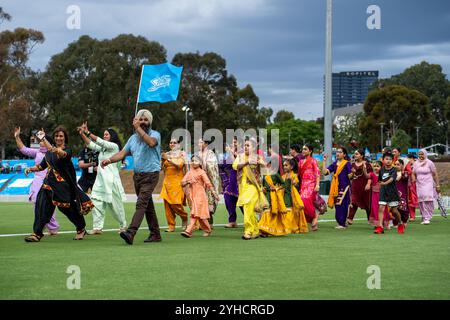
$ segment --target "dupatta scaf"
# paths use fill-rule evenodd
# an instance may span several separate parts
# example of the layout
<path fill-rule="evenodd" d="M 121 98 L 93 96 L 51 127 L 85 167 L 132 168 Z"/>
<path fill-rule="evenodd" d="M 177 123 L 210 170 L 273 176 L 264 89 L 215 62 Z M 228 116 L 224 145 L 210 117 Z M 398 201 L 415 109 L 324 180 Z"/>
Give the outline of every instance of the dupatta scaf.
<path fill-rule="evenodd" d="M 345 160 L 342 160 L 340 164 L 337 167 L 335 174 L 333 175 L 328 200 L 328 207 L 333 208 L 335 204 L 335 202 L 339 195 L 339 182 L 338 177 L 347 163 L 349 161 Z M 340 198 L 341 201 L 338 201 L 337 205 L 339 205 L 344 197 L 344 196 L 348 189 L 348 185 L 343 194 Z"/>
<path fill-rule="evenodd" d="M 271 202 L 270 203 L 270 211 L 272 214 L 285 213 L 287 212 L 287 209 L 285 205 L 284 198 L 284 188 L 281 186 L 276 186 L 273 181 L 271 176 L 269 175 L 268 175 L 264 177 L 266 181 L 269 185 L 271 189 L 269 193 Z M 274 189 L 274 191 L 271 190 Z"/>
<path fill-rule="evenodd" d="M 301 198 L 301 196 L 298 190 L 295 185 L 294 181 L 297 176 L 291 172 L 289 177 L 289 175 L 286 176 L 285 180 L 290 179 L 291 179 L 291 185 L 290 183 L 292 202 L 292 209 L 294 214 L 298 215 L 297 219 L 298 228 L 298 232 L 301 233 L 305 233 L 309 232 L 307 223 L 304 211 L 304 204 Z"/>
<path fill-rule="evenodd" d="M 250 183 L 256 187 L 258 192 L 258 199 L 256 203 L 254 208 L 255 212 L 260 213 L 261 213 L 266 210 L 269 209 L 270 206 L 265 196 L 259 181 L 256 178 L 254 174 L 249 166 L 245 166 L 242 170 L 246 175 Z"/>

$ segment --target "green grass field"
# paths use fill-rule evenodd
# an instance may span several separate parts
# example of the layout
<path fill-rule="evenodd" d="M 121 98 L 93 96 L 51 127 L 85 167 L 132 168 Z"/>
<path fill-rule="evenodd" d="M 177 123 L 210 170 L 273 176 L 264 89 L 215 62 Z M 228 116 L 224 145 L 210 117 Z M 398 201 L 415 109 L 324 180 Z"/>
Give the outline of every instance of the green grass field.
<path fill-rule="evenodd" d="M 215 299 L 450 299 L 450 222 L 437 215 L 429 226 L 424 226 L 416 222 L 409 224 L 404 235 L 398 235 L 394 229 L 383 235 L 375 235 L 365 220 L 358 221 L 346 231 L 334 230 L 334 222 L 320 222 L 319 231 L 306 234 L 246 241 L 241 240 L 242 228 L 235 229 L 215 228 L 211 237 L 204 239 L 199 231 L 190 239 L 181 238 L 179 231 L 170 234 L 162 232 L 163 243 L 143 243 L 149 232 L 145 220 L 133 246 L 126 245 L 116 231 L 106 232 L 100 236 L 88 236 L 82 241 L 72 241 L 74 234 L 61 234 L 54 237 L 44 237 L 40 243 L 25 243 L 22 236 L 0 237 L 0 299 Z M 31 205 L 26 203 L 4 203 L 0 204 L 0 234 L 13 234 L 30 233 L 33 220 Z M 81 270 L 81 290 L 67 290 L 66 282 L 69 275 L 66 271 L 69 265 L 78 265 Z M 368 290 L 366 282 L 369 276 L 366 269 L 372 265 L 380 266 L 381 273 L 381 289 Z M 215 223 L 226 223 L 226 211 L 222 204 L 215 216 Z M 58 211 L 58 218 L 62 230 L 74 230 L 66 218 Z M 162 204 L 157 204 L 160 226 L 166 225 Z M 105 228 L 119 228 L 111 216 L 107 215 Z M 126 208 L 128 221 L 133 213 L 134 203 L 127 203 Z M 334 219 L 334 213 L 328 212 L 322 219 Z M 92 216 L 87 215 L 88 228 L 92 227 Z M 363 218 L 366 214 L 359 212 L 356 218 Z M 239 212 L 239 221 L 242 226 L 242 217 Z"/>

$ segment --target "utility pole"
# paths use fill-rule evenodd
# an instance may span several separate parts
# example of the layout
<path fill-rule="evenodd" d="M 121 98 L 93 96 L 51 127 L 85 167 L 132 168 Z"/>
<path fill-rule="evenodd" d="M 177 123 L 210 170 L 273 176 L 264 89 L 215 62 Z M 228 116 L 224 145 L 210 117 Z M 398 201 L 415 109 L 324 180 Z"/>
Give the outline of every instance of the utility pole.
<path fill-rule="evenodd" d="M 288 137 L 288 143 L 289 149 L 287 150 L 290 150 L 291 142 L 290 143 L 291 139 L 290 141 L 291 133 L 289 130 Z"/>
<path fill-rule="evenodd" d="M 384 140 L 383 134 L 383 130 L 385 123 L 379 123 L 380 127 L 380 149 L 382 153 L 382 151 L 384 146 L 384 142 L 383 138 Z"/>
<path fill-rule="evenodd" d="M 188 148 L 187 144 L 188 128 L 188 113 L 191 109 L 189 107 L 185 106 L 183 106 L 181 110 L 185 112 L 185 127 L 186 131 L 185 146 L 185 150 L 187 153 Z"/>
<path fill-rule="evenodd" d="M 327 0 L 326 19 L 326 52 L 325 75 L 325 95 L 324 118 L 324 148 L 325 154 L 330 155 L 327 165 L 331 164 L 332 144 L 332 0 Z"/>
<path fill-rule="evenodd" d="M 419 149 L 419 131 L 420 127 L 415 127 L 416 131 L 416 149 Z"/>

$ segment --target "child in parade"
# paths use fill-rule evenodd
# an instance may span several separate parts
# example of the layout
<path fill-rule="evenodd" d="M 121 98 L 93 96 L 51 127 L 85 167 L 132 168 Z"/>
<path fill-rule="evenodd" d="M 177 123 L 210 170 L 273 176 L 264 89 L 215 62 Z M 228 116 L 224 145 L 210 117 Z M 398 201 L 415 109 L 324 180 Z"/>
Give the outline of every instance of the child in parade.
<path fill-rule="evenodd" d="M 409 217 L 408 198 L 408 183 L 409 177 L 408 173 L 404 169 L 404 161 L 399 158 L 394 163 L 397 170 L 397 174 L 396 185 L 399 195 L 399 200 L 400 198 L 398 209 L 400 213 L 402 222 L 406 226 Z M 398 221 L 394 219 L 394 225 L 398 225 Z"/>
<path fill-rule="evenodd" d="M 379 221 L 378 216 L 379 204 L 380 186 L 378 182 L 378 176 L 380 172 L 382 165 L 382 161 L 374 161 L 372 164 L 373 172 L 367 173 L 366 168 L 364 171 L 365 176 L 371 181 L 371 186 L 372 190 L 371 197 L 371 212 L 369 220 L 370 224 L 371 224 L 375 227 L 377 226 Z"/>
<path fill-rule="evenodd" d="M 307 223 L 304 211 L 304 205 L 299 192 L 299 188 L 300 182 L 298 179 L 297 171 L 298 165 L 297 161 L 294 158 L 289 160 L 285 160 L 283 164 L 284 173 L 283 178 L 285 185 L 285 197 L 284 195 L 285 204 L 287 208 L 287 212 L 285 216 L 285 221 L 284 223 L 287 228 L 291 230 L 291 233 L 305 233 L 309 232 Z"/>
<path fill-rule="evenodd" d="M 270 162 L 266 164 L 263 180 L 263 191 L 270 205 L 268 209 L 263 212 L 261 218 L 258 223 L 258 227 L 260 231 L 260 235 L 264 237 L 268 235 L 279 236 L 286 235 L 291 233 L 291 227 L 287 228 L 283 222 L 284 218 L 288 211 L 286 207 L 284 196 L 285 196 L 285 186 L 284 181 L 279 172 L 279 157 L 273 157 Z"/>
<path fill-rule="evenodd" d="M 201 163 L 201 159 L 197 156 L 193 155 L 191 159 L 192 161 L 191 168 L 182 179 L 181 184 L 184 187 L 189 186 L 189 194 L 191 206 L 190 217 L 191 217 L 190 222 L 185 231 L 181 232 L 181 235 L 187 238 L 191 238 L 193 230 L 197 221 L 199 221 L 201 229 L 204 231 L 203 236 L 206 237 L 211 235 L 211 227 L 208 221 L 210 217 L 208 206 L 208 199 L 206 189 L 210 190 L 217 201 L 219 201 L 219 196 L 210 181 L 206 173 L 202 168 Z"/>
<path fill-rule="evenodd" d="M 384 233 L 383 222 L 384 219 L 382 218 L 386 207 L 388 206 L 393 214 L 395 219 L 399 220 L 398 231 L 400 234 L 404 233 L 404 225 L 401 219 L 400 213 L 397 208 L 400 201 L 396 185 L 397 171 L 393 164 L 393 157 L 392 153 L 386 153 L 382 156 L 384 167 L 380 171 L 378 179 L 380 187 L 379 208 L 378 214 L 379 216 L 379 224 L 375 229 L 374 233 L 379 234 Z"/>

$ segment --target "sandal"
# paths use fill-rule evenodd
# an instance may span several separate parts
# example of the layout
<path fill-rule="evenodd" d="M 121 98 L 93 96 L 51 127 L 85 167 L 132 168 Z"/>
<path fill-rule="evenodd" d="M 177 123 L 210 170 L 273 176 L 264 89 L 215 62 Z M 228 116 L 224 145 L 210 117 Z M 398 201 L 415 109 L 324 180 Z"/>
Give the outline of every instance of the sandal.
<path fill-rule="evenodd" d="M 88 235 L 101 235 L 103 233 L 102 230 L 98 229 L 94 229 L 92 230 L 87 232 Z"/>
<path fill-rule="evenodd" d="M 191 238 L 192 235 L 186 231 L 184 231 L 180 233 L 183 237 L 187 238 Z"/>
<path fill-rule="evenodd" d="M 311 230 L 313 231 L 317 231 L 318 229 L 318 223 L 317 223 L 313 225 L 311 225 Z"/>
<path fill-rule="evenodd" d="M 38 236 L 38 235 L 34 233 L 32 234 L 31 235 L 24 238 L 25 242 L 40 242 L 40 240 L 42 237 L 43 236 Z"/>
<path fill-rule="evenodd" d="M 249 240 L 253 238 L 250 236 L 251 235 L 246 234 L 242 235 L 241 239 L 242 238 L 244 240 Z"/>
<path fill-rule="evenodd" d="M 75 238 L 72 239 L 74 240 L 83 240 L 85 235 L 87 234 L 87 233 L 86 229 L 82 229 L 84 230 L 77 231 L 77 234 Z"/>

